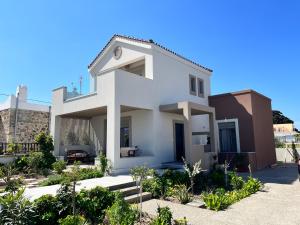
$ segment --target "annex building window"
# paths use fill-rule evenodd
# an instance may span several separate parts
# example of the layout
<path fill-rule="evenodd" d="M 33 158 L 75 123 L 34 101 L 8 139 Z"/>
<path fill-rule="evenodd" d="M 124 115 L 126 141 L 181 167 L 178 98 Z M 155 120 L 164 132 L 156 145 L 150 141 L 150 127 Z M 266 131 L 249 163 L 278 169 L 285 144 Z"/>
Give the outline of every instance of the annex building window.
<path fill-rule="evenodd" d="M 204 81 L 202 79 L 198 78 L 197 77 L 198 87 L 198 96 L 200 97 L 204 97 Z"/>

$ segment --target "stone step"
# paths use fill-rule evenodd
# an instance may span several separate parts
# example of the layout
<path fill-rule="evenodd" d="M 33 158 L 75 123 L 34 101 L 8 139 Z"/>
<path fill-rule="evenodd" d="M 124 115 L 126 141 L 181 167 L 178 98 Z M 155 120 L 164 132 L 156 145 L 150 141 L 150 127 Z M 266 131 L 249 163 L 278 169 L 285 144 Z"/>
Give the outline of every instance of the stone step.
<path fill-rule="evenodd" d="M 136 182 L 134 181 L 130 182 L 128 182 L 124 183 L 111 186 L 108 187 L 109 190 L 112 191 L 123 189 L 136 186 Z"/>
<path fill-rule="evenodd" d="M 139 194 L 133 194 L 135 195 L 131 195 L 124 198 L 126 202 L 131 203 L 139 203 L 140 199 L 140 198 Z M 142 200 L 143 202 L 151 199 L 152 198 L 152 194 L 148 192 L 143 192 L 142 195 Z"/>
<path fill-rule="evenodd" d="M 131 195 L 138 194 L 139 192 L 139 188 L 141 187 L 137 186 L 135 186 L 131 187 L 125 188 L 118 190 L 115 191 L 120 191 L 122 193 L 123 197 L 126 197 Z"/>

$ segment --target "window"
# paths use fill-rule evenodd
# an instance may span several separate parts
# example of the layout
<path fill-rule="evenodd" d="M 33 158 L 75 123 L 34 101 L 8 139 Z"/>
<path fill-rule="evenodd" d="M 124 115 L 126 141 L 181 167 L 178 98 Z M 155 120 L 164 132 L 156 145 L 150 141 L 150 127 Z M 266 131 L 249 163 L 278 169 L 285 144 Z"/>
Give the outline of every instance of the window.
<path fill-rule="evenodd" d="M 200 97 L 204 97 L 204 81 L 202 79 L 198 78 L 197 77 L 198 85 L 198 96 Z"/>
<path fill-rule="evenodd" d="M 196 95 L 196 77 L 191 75 L 189 76 L 190 94 L 192 95 Z"/>
<path fill-rule="evenodd" d="M 227 152 L 240 152 L 239 132 L 238 121 L 237 119 L 226 119 L 228 120 L 217 121 L 218 125 L 219 132 L 219 136 L 220 152 L 226 153 Z"/>
<path fill-rule="evenodd" d="M 131 145 L 131 118 L 129 117 L 123 117 L 121 118 L 120 135 L 120 147 L 130 147 Z"/>

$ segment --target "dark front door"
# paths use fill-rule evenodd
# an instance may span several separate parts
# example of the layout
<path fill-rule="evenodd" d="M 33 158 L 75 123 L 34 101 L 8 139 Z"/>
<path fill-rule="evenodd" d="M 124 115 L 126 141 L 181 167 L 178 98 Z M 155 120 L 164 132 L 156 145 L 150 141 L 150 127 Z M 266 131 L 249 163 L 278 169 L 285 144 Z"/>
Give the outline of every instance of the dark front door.
<path fill-rule="evenodd" d="M 175 142 L 176 160 L 178 161 L 182 161 L 182 157 L 185 157 L 185 152 L 184 135 L 184 124 L 180 123 L 175 123 Z"/>

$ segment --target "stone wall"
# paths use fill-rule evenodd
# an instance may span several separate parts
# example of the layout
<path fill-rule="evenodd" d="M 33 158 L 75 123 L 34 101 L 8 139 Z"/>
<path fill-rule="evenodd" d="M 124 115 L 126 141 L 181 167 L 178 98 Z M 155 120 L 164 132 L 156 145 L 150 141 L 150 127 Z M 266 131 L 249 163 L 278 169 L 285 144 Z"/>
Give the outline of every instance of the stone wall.
<path fill-rule="evenodd" d="M 24 143 L 29 142 L 34 142 L 34 138 L 38 133 L 43 132 L 49 132 L 49 112 L 42 112 L 38 111 L 28 110 L 19 109 L 17 117 L 16 136 L 16 142 Z M 16 109 L 8 109 L 6 110 L 0 111 L 0 142 L 8 142 L 12 140 L 14 135 L 15 121 L 15 117 Z"/>

